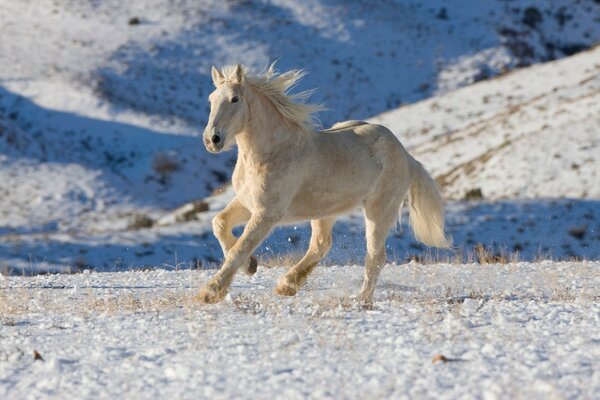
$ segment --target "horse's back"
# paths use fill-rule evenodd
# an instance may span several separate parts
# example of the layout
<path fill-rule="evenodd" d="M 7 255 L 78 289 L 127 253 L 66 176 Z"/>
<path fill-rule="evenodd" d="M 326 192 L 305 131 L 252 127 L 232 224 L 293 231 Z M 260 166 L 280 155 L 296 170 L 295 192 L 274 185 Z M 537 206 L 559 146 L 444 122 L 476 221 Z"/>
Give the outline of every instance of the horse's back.
<path fill-rule="evenodd" d="M 361 143 L 369 148 L 369 152 L 373 154 L 373 147 L 377 142 L 377 147 L 385 144 L 391 151 L 403 153 L 404 149 L 397 137 L 387 128 L 381 125 L 369 123 L 364 121 L 353 120 L 338 122 L 331 127 L 317 133 L 324 135 L 332 135 L 329 139 L 340 142 L 347 141 L 352 141 L 356 139 L 357 143 Z"/>
<path fill-rule="evenodd" d="M 341 130 L 354 127 L 368 124 L 367 122 L 358 120 L 347 120 L 349 121 L 345 121 L 337 122 L 331 126 L 331 127 L 324 130 L 321 132 L 332 132 L 334 131 Z"/>
<path fill-rule="evenodd" d="M 406 168 L 407 153 L 395 135 L 388 129 L 382 126 L 361 121 L 346 121 L 335 124 L 332 128 L 317 133 L 315 137 L 315 160 L 314 166 L 326 166 L 326 170 L 330 170 L 336 175 L 344 174 L 344 170 L 355 179 L 362 179 L 366 182 L 373 182 L 378 176 L 383 167 L 395 169 Z"/>
<path fill-rule="evenodd" d="M 409 169 L 408 163 L 410 157 L 397 137 L 387 128 L 381 125 L 355 120 L 337 123 L 329 130 L 321 132 L 322 143 L 329 140 L 329 155 L 332 156 L 332 148 L 335 149 L 336 158 L 344 158 L 347 165 L 359 165 L 366 170 L 376 170 L 379 177 L 382 170 L 390 171 L 400 179 L 408 179 L 406 175 Z"/>
<path fill-rule="evenodd" d="M 345 212 L 363 204 L 364 200 L 382 184 L 381 177 L 388 177 L 391 171 L 397 171 L 391 180 L 384 179 L 389 185 L 399 186 L 395 180 L 401 177 L 406 158 L 401 155 L 402 147 L 396 137 L 387 129 L 381 126 L 359 121 L 346 121 L 335 125 L 330 129 L 314 133 L 311 150 L 304 153 L 303 166 L 297 171 L 304 177 L 290 206 L 289 220 L 309 218 L 313 219 Z"/>

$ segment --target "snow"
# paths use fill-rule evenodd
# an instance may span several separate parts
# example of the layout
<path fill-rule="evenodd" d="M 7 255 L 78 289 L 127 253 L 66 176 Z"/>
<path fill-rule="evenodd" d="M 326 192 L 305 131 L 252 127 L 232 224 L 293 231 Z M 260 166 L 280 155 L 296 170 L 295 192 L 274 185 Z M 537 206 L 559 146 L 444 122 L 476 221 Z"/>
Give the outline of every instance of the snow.
<path fill-rule="evenodd" d="M 331 111 L 321 117 L 327 125 L 341 119 L 364 118 L 426 97 L 439 90 L 444 91 L 520 66 L 561 57 L 570 53 L 569 48 L 590 46 L 600 40 L 597 24 L 598 6 L 593 0 L 577 0 L 576 8 L 571 0 L 547 1 L 537 0 L 521 5 L 494 0 L 463 2 L 443 2 L 428 0 L 394 1 L 374 6 L 368 1 L 349 4 L 332 1 L 313 0 L 305 1 L 276 0 L 261 2 L 194 0 L 149 0 L 142 4 L 112 0 L 85 2 L 40 0 L 36 2 L 10 2 L 0 12 L 3 36 L 14 39 L 0 42 L 0 75 L 6 88 L 40 100 L 46 108 L 65 109 L 66 104 L 77 107 L 67 96 L 52 96 L 45 84 L 92 88 L 100 94 L 98 102 L 112 104 L 116 115 L 124 108 L 162 118 L 187 121 L 197 128 L 206 121 L 204 100 L 211 89 L 209 72 L 211 64 L 241 62 L 258 69 L 271 60 L 280 59 L 280 68 L 302 67 L 310 71 L 305 86 L 321 88 L 320 95 Z M 535 27 L 524 23 L 527 7 L 535 8 L 543 15 Z M 141 21 L 136 26 L 127 23 L 134 17 Z"/>
<path fill-rule="evenodd" d="M 494 265 L 421 264 L 389 265 L 384 269 L 372 309 L 361 309 L 354 301 L 364 271 L 358 266 L 318 267 L 299 296 L 285 299 L 274 295 L 275 281 L 286 269 L 260 267 L 255 277 L 238 276 L 225 302 L 215 306 L 200 305 L 192 300 L 200 284 L 215 271 L 178 271 L 158 270 L 3 278 L 0 307 L 0 398 L 158 398 L 405 398 L 592 398 L 600 391 L 598 331 L 600 262 L 543 262 Z M 440 354 L 449 362 L 432 362 Z M 44 359 L 34 361 L 34 349 Z"/>
<path fill-rule="evenodd" d="M 391 128 L 407 146 L 413 155 L 422 162 L 443 185 L 446 197 L 460 199 L 470 190 L 480 188 L 484 197 L 490 199 L 567 197 L 596 199 L 600 197 L 600 172 L 598 156 L 600 152 L 600 91 L 600 47 L 562 60 L 534 66 L 469 86 L 459 90 L 376 116 L 370 120 Z"/>

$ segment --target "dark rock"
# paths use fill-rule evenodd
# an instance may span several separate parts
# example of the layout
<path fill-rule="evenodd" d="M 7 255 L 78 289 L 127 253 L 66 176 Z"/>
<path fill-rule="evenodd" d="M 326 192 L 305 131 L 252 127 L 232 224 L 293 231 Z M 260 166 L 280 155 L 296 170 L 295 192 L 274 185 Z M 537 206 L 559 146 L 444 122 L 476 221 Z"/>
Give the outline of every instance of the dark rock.
<path fill-rule="evenodd" d="M 479 200 L 483 199 L 482 189 L 478 188 L 474 188 L 466 192 L 464 196 L 464 200 Z"/>
<path fill-rule="evenodd" d="M 543 17 L 540 11 L 535 7 L 529 7 L 525 9 L 524 14 L 522 21 L 524 24 L 532 28 L 536 28 L 537 25 L 543 21 Z"/>

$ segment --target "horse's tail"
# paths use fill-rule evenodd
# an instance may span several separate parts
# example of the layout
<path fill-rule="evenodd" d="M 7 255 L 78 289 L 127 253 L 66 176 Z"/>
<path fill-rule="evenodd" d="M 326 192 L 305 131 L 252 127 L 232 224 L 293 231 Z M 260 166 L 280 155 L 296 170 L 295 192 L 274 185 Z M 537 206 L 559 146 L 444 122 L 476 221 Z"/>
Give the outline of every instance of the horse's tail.
<path fill-rule="evenodd" d="M 444 233 L 444 215 L 442 205 L 442 198 L 435 182 L 430 175 L 424 168 L 421 163 L 409 155 L 409 162 L 412 181 L 409 194 L 410 224 L 417 240 L 429 246 L 441 248 L 452 248 L 452 240 L 446 237 Z"/>

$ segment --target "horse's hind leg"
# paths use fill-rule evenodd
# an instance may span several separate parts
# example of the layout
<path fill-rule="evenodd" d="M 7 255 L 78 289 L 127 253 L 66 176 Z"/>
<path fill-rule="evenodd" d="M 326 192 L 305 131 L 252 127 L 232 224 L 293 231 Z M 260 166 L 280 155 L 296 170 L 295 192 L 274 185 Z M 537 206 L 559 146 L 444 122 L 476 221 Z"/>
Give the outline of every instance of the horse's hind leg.
<path fill-rule="evenodd" d="M 276 288 L 277 295 L 292 296 L 296 294 L 300 286 L 304 284 L 308 276 L 312 271 L 320 260 L 325 256 L 330 249 L 332 244 L 332 231 L 335 221 L 334 217 L 317 220 L 312 220 L 311 225 L 312 233 L 309 247 L 303 258 L 297 263 L 280 279 Z"/>
<path fill-rule="evenodd" d="M 399 209 L 402 197 L 397 190 L 396 193 L 379 193 L 366 200 L 364 210 L 366 225 L 366 234 L 367 250 L 365 258 L 365 270 L 363 282 L 359 297 L 361 302 L 367 304 L 371 303 L 376 283 L 381 270 L 385 264 L 387 255 L 385 243 L 390 229 L 396 222 L 398 217 Z"/>
<path fill-rule="evenodd" d="M 232 230 L 237 225 L 247 222 L 250 218 L 251 214 L 235 197 L 225 208 L 214 217 L 212 223 L 213 227 L 213 231 L 221 246 L 225 258 L 229 250 L 233 247 L 237 240 L 237 238 L 233 235 Z M 246 274 L 251 275 L 255 273 L 257 269 L 257 261 L 255 257 L 251 256 L 249 261 L 243 269 Z"/>

